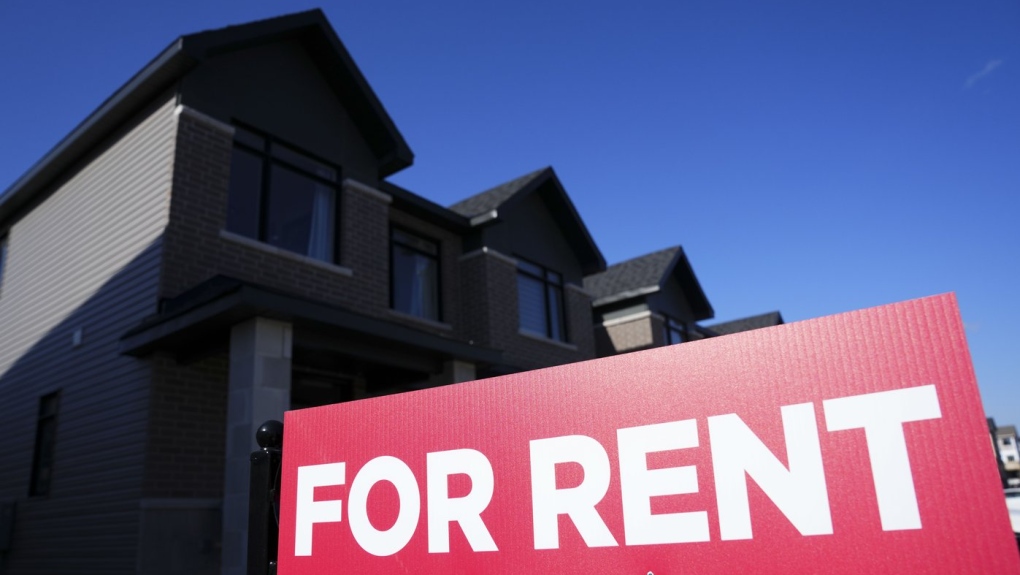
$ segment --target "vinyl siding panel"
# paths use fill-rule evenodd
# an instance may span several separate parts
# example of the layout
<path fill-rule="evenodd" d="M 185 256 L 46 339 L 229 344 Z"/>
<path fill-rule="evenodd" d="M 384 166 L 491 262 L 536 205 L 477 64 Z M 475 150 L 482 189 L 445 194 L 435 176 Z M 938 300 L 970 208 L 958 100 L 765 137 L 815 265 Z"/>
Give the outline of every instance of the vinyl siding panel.
<path fill-rule="evenodd" d="M 13 546 L 4 566 L 9 573 L 136 573 L 139 520 L 152 368 L 149 361 L 119 355 L 119 337 L 144 317 L 157 312 L 162 234 L 166 226 L 177 120 L 172 94 L 165 95 L 117 133 L 53 187 L 41 202 L 11 225 L 0 312 L 0 417 L 6 424 L 7 446 L 0 465 L 0 499 L 17 501 Z M 39 401 L 42 394 L 61 390 L 52 481 L 47 497 L 28 497 Z M 82 345 L 72 346 L 72 333 L 83 329 Z"/>

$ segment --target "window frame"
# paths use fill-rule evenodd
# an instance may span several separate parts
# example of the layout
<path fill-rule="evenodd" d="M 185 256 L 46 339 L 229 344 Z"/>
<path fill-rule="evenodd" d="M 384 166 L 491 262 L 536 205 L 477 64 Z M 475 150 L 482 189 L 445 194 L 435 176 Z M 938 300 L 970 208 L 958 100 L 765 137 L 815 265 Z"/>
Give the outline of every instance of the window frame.
<path fill-rule="evenodd" d="M 552 270 L 533 261 L 517 256 L 517 269 L 518 283 L 517 287 L 518 305 L 518 329 L 529 334 L 534 334 L 556 342 L 570 343 L 568 326 L 566 305 L 565 282 L 562 273 Z M 538 332 L 523 325 L 521 321 L 521 300 L 520 279 L 522 275 L 541 283 L 545 320 L 545 332 Z M 551 308 L 550 289 L 558 293 L 558 322 L 561 337 L 556 337 L 553 330 L 554 320 Z"/>
<path fill-rule="evenodd" d="M 46 497 L 50 494 L 55 466 L 55 458 L 60 405 L 61 401 L 61 389 L 40 397 L 37 415 L 37 421 L 29 488 L 29 497 Z M 49 474 L 43 475 L 44 469 Z M 45 434 L 48 427 L 49 433 Z"/>
<path fill-rule="evenodd" d="M 256 208 L 257 212 L 256 234 L 253 238 L 246 233 L 233 230 L 229 227 L 231 204 L 228 190 L 227 221 L 224 226 L 225 230 L 286 251 L 335 265 L 340 265 L 341 235 L 342 172 L 339 166 L 330 161 L 289 142 L 246 124 L 234 122 L 235 132 L 232 149 L 232 163 L 234 151 L 239 149 L 258 158 L 261 164 L 259 189 L 255 195 L 257 202 Z M 272 174 L 274 166 L 279 166 L 333 190 L 333 219 L 331 243 L 332 257 L 327 260 L 317 258 L 307 253 L 297 252 L 268 242 L 269 204 L 272 192 Z M 289 154 L 308 159 L 333 171 L 334 175 L 333 179 L 312 172 L 291 160 L 286 159 Z M 283 157 L 275 150 L 276 146 L 285 151 Z M 260 145 L 254 140 L 261 139 Z M 231 181 L 235 175 L 231 174 Z"/>
<path fill-rule="evenodd" d="M 389 252 L 389 264 L 390 268 L 389 279 L 389 305 L 391 310 L 407 315 L 429 321 L 442 322 L 444 315 L 442 291 L 442 272 L 441 241 L 424 235 L 416 231 L 400 226 L 391 225 L 389 232 L 390 247 Z M 418 254 L 431 259 L 435 262 L 436 276 L 436 318 L 418 315 L 406 310 L 397 309 L 395 300 L 396 286 L 396 268 L 395 263 L 397 246 L 410 250 Z M 407 242 L 400 241 L 395 237 L 398 233 L 410 236 L 420 241 L 433 244 L 435 248 L 435 254 L 430 254 Z"/>
<path fill-rule="evenodd" d="M 664 323 L 663 321 L 665 345 L 674 345 L 691 341 L 689 335 L 689 331 L 686 324 L 669 316 L 664 316 Z M 672 341 L 674 333 L 678 334 L 679 341 Z"/>

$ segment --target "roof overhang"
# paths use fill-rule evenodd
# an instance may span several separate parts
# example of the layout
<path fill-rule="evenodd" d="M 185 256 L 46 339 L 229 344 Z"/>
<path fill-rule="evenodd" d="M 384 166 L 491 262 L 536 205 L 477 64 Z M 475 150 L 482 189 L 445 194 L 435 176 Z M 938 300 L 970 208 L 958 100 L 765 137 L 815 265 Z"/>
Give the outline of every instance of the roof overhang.
<path fill-rule="evenodd" d="M 714 318 L 714 311 L 703 290 L 682 247 L 678 252 L 670 273 L 676 278 L 688 300 L 695 321 L 699 321 Z"/>
<path fill-rule="evenodd" d="M 317 9 L 261 21 L 183 36 L 172 43 L 112 95 L 6 190 L 0 197 L 0 233 L 6 227 L 5 223 L 30 203 L 37 194 L 64 174 L 80 159 L 154 98 L 168 89 L 202 61 L 215 55 L 257 44 L 294 38 L 299 39 L 324 72 L 324 76 L 349 110 L 378 158 L 380 179 L 412 164 L 413 153 L 321 11 Z"/>
<path fill-rule="evenodd" d="M 456 359 L 470 361 L 482 366 L 494 366 L 502 364 L 502 355 L 499 351 L 454 340 L 418 330 L 404 325 L 360 314 L 334 306 L 294 296 L 230 278 L 218 276 L 196 287 L 168 303 L 164 312 L 145 320 L 121 337 L 120 353 L 140 357 L 160 350 L 183 355 L 197 355 L 195 346 L 225 340 L 232 326 L 255 317 L 263 317 L 291 322 L 294 326 L 311 328 L 321 333 L 333 333 L 340 337 L 356 338 L 361 346 L 375 344 L 381 349 L 388 349 L 395 353 L 402 349 L 424 352 L 441 359 Z"/>
<path fill-rule="evenodd" d="M 76 162 L 146 104 L 166 90 L 197 64 L 196 60 L 182 49 L 184 39 L 177 39 L 104 102 L 16 181 L 0 197 L 0 232 L 6 221 L 31 202 L 34 196 L 53 181 L 61 177 Z"/>
<path fill-rule="evenodd" d="M 563 227 L 564 236 L 581 265 L 583 275 L 589 275 L 606 270 L 605 260 L 573 203 L 552 168 L 546 168 L 536 177 L 532 179 L 520 190 L 491 213 L 483 214 L 472 220 L 472 224 L 477 226 L 488 225 L 498 220 L 500 211 L 522 201 L 532 193 L 539 193 L 552 215 Z"/>

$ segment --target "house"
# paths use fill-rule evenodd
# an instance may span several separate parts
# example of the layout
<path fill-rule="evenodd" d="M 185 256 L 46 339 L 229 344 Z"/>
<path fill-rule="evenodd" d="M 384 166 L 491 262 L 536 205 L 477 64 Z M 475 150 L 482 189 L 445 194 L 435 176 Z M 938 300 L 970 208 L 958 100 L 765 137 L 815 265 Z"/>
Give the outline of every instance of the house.
<path fill-rule="evenodd" d="M 1002 426 L 997 426 L 994 430 L 996 446 L 1005 475 L 1008 486 L 1020 485 L 1020 447 L 1018 447 L 1017 431 L 1015 425 L 1006 425 Z"/>
<path fill-rule="evenodd" d="M 714 335 L 695 323 L 714 317 L 714 312 L 697 279 L 682 247 L 676 246 L 612 265 L 604 271 L 589 275 L 584 280 L 584 287 L 592 295 L 597 354 L 601 357 L 704 338 Z"/>
<path fill-rule="evenodd" d="M 717 336 L 726 335 L 785 324 L 780 311 L 774 311 L 762 314 L 714 324 L 706 327 Z"/>
<path fill-rule="evenodd" d="M 413 163 L 412 151 L 321 12 L 312 11 L 177 38 L 0 196 L 0 411 L 7 437 L 0 473 L 0 512 L 0 535 L 0 569 L 5 573 L 241 573 L 245 570 L 248 464 L 256 426 L 292 408 L 315 406 L 590 359 L 708 333 L 694 323 L 712 317 L 711 308 L 680 247 L 609 268 L 553 169 L 539 169 L 446 208 L 385 180 Z M 638 327 L 649 331 L 640 342 L 615 335 Z"/>

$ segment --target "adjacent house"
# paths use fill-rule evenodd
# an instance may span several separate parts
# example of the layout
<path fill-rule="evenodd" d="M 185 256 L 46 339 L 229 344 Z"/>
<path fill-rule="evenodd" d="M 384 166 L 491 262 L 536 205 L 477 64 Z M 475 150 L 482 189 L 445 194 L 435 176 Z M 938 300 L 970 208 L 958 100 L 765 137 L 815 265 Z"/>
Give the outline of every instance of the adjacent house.
<path fill-rule="evenodd" d="M 593 298 L 597 355 L 601 357 L 704 338 L 713 335 L 695 322 L 714 317 L 714 312 L 697 279 L 681 246 L 675 246 L 613 265 L 605 270 L 585 277 L 584 286 Z"/>
<path fill-rule="evenodd" d="M 997 426 L 994 430 L 996 447 L 1009 486 L 1015 486 L 1020 484 L 1020 446 L 1018 446 L 1018 441 L 1016 427 L 1013 425 Z"/>
<path fill-rule="evenodd" d="M 0 197 L 0 412 L 7 435 L 0 475 L 0 535 L 0 571 L 7 573 L 244 573 L 249 458 L 256 426 L 288 409 L 333 403 L 549 366 L 712 335 L 695 324 L 714 315 L 682 249 L 672 248 L 609 268 L 553 169 L 545 167 L 445 208 L 385 180 L 414 160 L 410 148 L 321 12 L 314 11 L 184 36 L 172 42 Z"/>
<path fill-rule="evenodd" d="M 775 326 L 785 324 L 780 311 L 774 311 L 766 313 L 739 319 L 713 324 L 707 327 L 713 334 L 719 336 Z"/>

